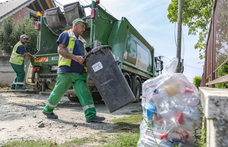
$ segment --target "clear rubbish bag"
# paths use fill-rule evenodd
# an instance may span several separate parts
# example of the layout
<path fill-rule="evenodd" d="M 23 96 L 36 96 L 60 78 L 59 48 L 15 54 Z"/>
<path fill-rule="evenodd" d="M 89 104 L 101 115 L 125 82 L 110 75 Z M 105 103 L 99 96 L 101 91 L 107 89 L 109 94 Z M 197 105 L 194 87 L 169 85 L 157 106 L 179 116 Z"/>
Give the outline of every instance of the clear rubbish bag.
<path fill-rule="evenodd" d="M 194 136 L 195 129 L 199 126 L 201 114 L 199 110 L 201 107 L 200 95 L 197 88 L 191 83 L 187 79 L 183 74 L 179 73 L 175 73 L 176 67 L 177 67 L 178 59 L 174 58 L 166 67 L 167 74 L 163 74 L 157 77 L 148 80 L 143 83 L 142 88 L 142 97 L 143 119 L 140 126 L 140 138 L 138 142 L 138 146 L 149 147 L 153 146 L 166 147 L 174 147 L 174 144 L 180 146 L 188 147 L 193 146 L 195 141 Z"/>

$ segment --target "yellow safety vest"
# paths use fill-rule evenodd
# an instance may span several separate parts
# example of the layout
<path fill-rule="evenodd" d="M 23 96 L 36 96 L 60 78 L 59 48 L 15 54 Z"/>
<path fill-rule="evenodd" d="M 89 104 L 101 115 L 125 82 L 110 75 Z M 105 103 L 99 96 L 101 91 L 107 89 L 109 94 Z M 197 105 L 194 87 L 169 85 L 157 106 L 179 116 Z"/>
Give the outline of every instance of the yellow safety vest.
<path fill-rule="evenodd" d="M 67 66 L 71 67 L 71 59 L 65 58 L 61 55 L 59 53 L 59 56 L 58 67 L 63 66 Z M 69 37 L 69 42 L 67 47 L 65 48 L 67 49 L 69 53 L 73 54 L 73 50 L 75 45 L 75 40 L 72 40 L 70 36 Z M 86 54 L 85 43 L 82 42 L 84 47 L 84 55 Z M 85 72 L 87 72 L 87 69 L 85 65 L 84 66 Z M 84 39 L 80 36 L 79 37 L 80 37 L 80 40 Z M 68 31 L 72 32 L 72 30 L 70 30 Z"/>
<path fill-rule="evenodd" d="M 19 41 L 14 47 L 12 51 L 11 56 L 9 62 L 14 64 L 21 65 L 23 64 L 25 56 L 24 54 L 20 55 L 22 54 L 19 54 L 16 52 L 18 47 L 21 45 L 24 45 Z"/>

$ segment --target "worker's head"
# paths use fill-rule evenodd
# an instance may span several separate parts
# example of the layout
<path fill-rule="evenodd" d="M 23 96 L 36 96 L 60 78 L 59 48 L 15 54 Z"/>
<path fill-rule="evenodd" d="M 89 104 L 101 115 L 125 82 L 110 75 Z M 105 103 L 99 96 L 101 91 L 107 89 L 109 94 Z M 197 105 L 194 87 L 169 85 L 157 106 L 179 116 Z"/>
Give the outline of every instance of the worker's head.
<path fill-rule="evenodd" d="M 73 26 L 72 31 L 73 29 L 74 34 L 77 36 L 82 35 L 82 33 L 86 30 L 84 29 L 88 27 L 88 23 L 87 23 L 81 19 L 79 18 L 76 19 L 72 22 Z"/>
<path fill-rule="evenodd" d="M 22 34 L 20 37 L 20 40 L 22 44 L 25 44 L 27 42 L 28 38 L 26 34 Z"/>

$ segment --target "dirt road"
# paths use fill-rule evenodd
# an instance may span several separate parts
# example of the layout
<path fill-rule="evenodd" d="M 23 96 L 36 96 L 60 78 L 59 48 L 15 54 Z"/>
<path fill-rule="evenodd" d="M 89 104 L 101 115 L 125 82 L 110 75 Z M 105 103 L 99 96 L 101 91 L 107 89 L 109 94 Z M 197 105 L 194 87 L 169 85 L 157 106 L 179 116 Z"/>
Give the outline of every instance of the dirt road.
<path fill-rule="evenodd" d="M 55 141 L 59 144 L 76 138 L 80 138 L 87 137 L 93 134 L 100 132 L 106 132 L 112 130 L 114 125 L 111 120 L 117 118 L 128 116 L 133 111 L 142 109 L 140 103 L 133 103 L 111 114 L 109 112 L 105 104 L 95 104 L 98 116 L 103 116 L 106 118 L 104 123 L 98 123 L 94 124 L 86 123 L 83 111 L 80 103 L 70 102 L 67 97 L 63 98 L 55 110 L 55 113 L 59 116 L 59 120 L 50 120 L 45 117 L 42 113 L 44 107 L 47 101 L 48 96 L 41 96 L 37 94 L 28 94 L 8 92 L 6 93 L 1 92 L 0 95 L 0 142 L 2 143 L 7 141 L 18 140 L 27 140 L 46 139 L 50 140 Z"/>

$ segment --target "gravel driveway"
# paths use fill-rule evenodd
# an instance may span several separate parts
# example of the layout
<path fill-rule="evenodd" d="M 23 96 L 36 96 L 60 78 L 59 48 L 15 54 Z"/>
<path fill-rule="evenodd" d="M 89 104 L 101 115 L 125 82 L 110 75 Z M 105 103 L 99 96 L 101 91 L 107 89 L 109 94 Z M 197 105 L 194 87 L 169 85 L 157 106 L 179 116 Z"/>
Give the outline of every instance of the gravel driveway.
<path fill-rule="evenodd" d="M 0 142 L 2 143 L 7 141 L 18 140 L 27 140 L 46 139 L 55 141 L 59 144 L 77 138 L 81 138 L 90 136 L 99 132 L 105 132 L 109 131 L 113 129 L 114 125 L 111 120 L 117 118 L 128 116 L 131 111 L 137 110 L 141 109 L 141 103 L 134 103 L 130 104 L 111 114 L 109 112 L 105 104 L 100 103 L 95 105 L 97 112 L 97 116 L 103 116 L 107 119 L 102 123 L 96 123 L 94 124 L 86 123 L 83 111 L 80 103 L 73 102 L 69 101 L 67 97 L 64 97 L 58 105 L 54 112 L 60 117 L 56 120 L 50 120 L 45 117 L 42 113 L 44 107 L 47 101 L 48 96 L 41 96 L 37 94 L 27 94 L 16 92 L 0 92 Z"/>

